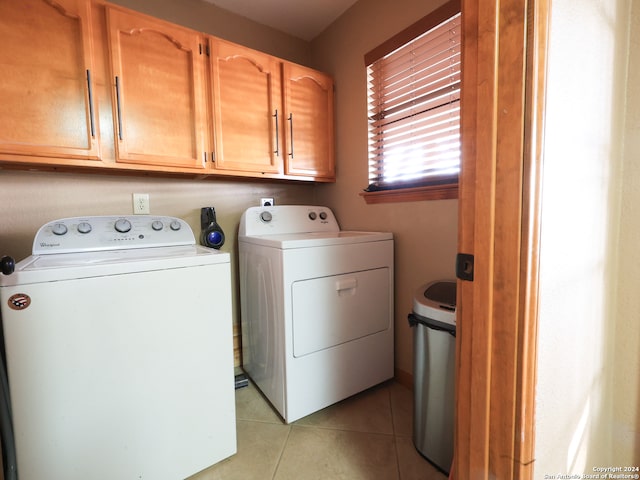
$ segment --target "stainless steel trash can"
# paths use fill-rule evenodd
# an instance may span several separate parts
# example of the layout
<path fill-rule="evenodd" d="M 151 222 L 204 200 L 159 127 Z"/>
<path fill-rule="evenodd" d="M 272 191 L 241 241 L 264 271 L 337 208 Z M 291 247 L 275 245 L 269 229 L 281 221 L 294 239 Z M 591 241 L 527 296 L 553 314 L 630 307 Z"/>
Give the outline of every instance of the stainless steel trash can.
<path fill-rule="evenodd" d="M 449 473 L 453 456 L 453 444 L 455 401 L 456 282 L 452 281 L 441 281 L 424 285 L 416 291 L 413 304 L 413 311 L 409 316 L 409 323 L 414 330 L 414 411 L 413 442 L 419 453 L 445 474 Z"/>

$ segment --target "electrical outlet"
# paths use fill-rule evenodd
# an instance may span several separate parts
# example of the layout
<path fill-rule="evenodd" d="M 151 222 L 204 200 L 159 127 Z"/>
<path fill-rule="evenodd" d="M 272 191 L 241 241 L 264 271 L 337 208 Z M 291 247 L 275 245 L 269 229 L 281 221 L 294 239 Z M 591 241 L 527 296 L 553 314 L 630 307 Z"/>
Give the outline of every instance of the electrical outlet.
<path fill-rule="evenodd" d="M 150 212 L 149 194 L 133 193 L 133 214 L 149 214 Z"/>
<path fill-rule="evenodd" d="M 274 198 L 272 197 L 269 197 L 265 198 L 261 198 L 260 203 L 261 206 L 273 206 L 274 204 Z"/>

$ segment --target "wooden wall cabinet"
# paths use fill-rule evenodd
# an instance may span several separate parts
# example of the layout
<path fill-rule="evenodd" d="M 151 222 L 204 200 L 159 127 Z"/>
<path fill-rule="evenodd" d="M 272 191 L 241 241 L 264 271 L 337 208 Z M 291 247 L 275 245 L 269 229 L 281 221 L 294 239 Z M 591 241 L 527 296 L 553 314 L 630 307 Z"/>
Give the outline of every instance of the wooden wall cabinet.
<path fill-rule="evenodd" d="M 196 32 L 139 14 L 107 6 L 107 26 L 112 76 L 112 98 L 117 162 L 147 165 L 204 169 L 208 144 L 207 131 L 205 73 L 205 58 L 202 52 L 202 36 Z"/>
<path fill-rule="evenodd" d="M 303 178 L 330 181 L 335 179 L 333 104 L 333 81 L 330 77 L 315 70 L 278 59 L 263 53 L 224 41 L 211 38 L 211 81 L 216 150 L 215 169 L 283 175 L 287 178 Z"/>
<path fill-rule="evenodd" d="M 212 106 L 215 141 L 215 170 L 279 174 L 283 172 L 282 125 L 282 101 L 280 75 L 280 61 L 269 55 L 215 38 L 210 38 L 210 65 Z"/>
<path fill-rule="evenodd" d="M 94 99 L 93 56 L 91 41 L 91 16 L 90 3 L 84 0 L 0 0 L 0 72 L 0 153 L 19 156 L 55 157 L 58 164 L 72 163 L 72 159 L 99 160 L 99 131 L 97 105 Z"/>
<path fill-rule="evenodd" d="M 0 70 L 0 164 L 7 163 L 45 167 L 93 167 L 106 170 L 197 174 L 198 178 L 215 175 L 322 181 L 335 181 L 333 133 L 333 80 L 320 72 L 100 0 L 0 0 Z"/>
<path fill-rule="evenodd" d="M 334 102 L 333 81 L 330 77 L 315 70 L 285 61 L 283 65 L 284 107 L 286 116 L 285 137 L 285 175 L 306 176 L 316 178 L 335 179 L 334 142 L 333 103 Z"/>

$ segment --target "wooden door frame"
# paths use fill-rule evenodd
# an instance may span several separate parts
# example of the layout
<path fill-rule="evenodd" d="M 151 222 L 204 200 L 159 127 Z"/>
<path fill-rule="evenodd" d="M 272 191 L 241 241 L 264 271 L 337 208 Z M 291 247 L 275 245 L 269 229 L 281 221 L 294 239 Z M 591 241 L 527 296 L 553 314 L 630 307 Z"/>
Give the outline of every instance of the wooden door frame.
<path fill-rule="evenodd" d="M 454 475 L 457 480 L 476 479 L 533 479 L 534 465 L 538 270 L 540 201 L 547 40 L 550 0 L 463 0 L 462 134 L 463 164 L 460 184 L 458 252 L 474 255 L 474 281 L 458 281 L 458 308 L 457 389 Z"/>

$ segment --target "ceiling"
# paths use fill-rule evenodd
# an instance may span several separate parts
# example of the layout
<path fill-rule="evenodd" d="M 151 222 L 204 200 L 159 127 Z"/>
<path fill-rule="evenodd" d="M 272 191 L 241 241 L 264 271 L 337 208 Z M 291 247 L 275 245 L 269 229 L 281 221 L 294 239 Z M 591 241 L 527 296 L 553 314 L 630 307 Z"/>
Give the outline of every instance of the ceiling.
<path fill-rule="evenodd" d="M 307 41 L 311 41 L 352 5 L 358 0 L 204 0 L 224 9 Z"/>

